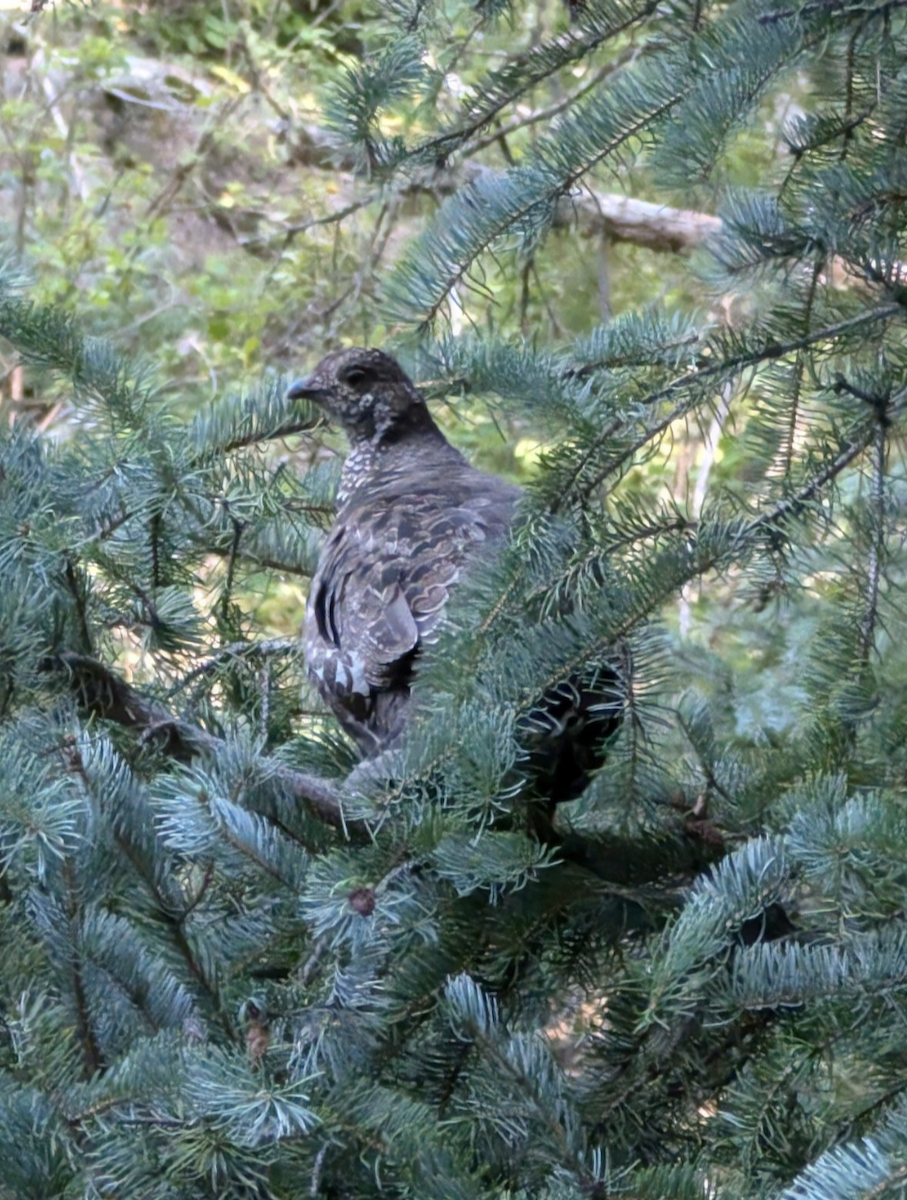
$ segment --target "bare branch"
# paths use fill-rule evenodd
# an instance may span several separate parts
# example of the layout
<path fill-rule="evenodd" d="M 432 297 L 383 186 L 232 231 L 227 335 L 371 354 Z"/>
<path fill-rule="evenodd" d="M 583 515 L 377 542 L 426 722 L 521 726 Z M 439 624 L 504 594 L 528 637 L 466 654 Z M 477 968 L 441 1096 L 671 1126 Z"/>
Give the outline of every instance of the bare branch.
<path fill-rule="evenodd" d="M 722 228 L 721 219 L 711 214 L 675 208 L 614 193 L 599 193 L 585 188 L 576 195 L 565 197 L 558 202 L 554 221 L 555 227 L 576 229 L 581 236 L 603 236 L 612 240 L 640 245 L 656 251 L 680 252 L 691 249 Z M 443 197 L 454 193 L 493 168 L 470 162 L 454 168 L 418 171 L 406 180 L 401 190 L 404 195 L 424 194 Z M 329 135 L 317 126 L 308 125 L 297 131 L 294 161 L 304 166 L 352 172 L 354 168 L 353 160 L 336 149 Z M 391 185 L 385 185 L 325 216 L 283 226 L 276 235 L 282 238 L 303 232 L 315 225 L 337 222 L 380 198 Z"/>
<path fill-rule="evenodd" d="M 600 193 L 584 190 L 578 197 L 561 199 L 556 208 L 554 227 L 575 227 L 582 237 L 602 236 L 614 242 L 625 242 L 664 252 L 680 252 L 692 249 L 720 230 L 723 224 L 719 217 L 710 214 L 675 208 L 613 193 Z"/>

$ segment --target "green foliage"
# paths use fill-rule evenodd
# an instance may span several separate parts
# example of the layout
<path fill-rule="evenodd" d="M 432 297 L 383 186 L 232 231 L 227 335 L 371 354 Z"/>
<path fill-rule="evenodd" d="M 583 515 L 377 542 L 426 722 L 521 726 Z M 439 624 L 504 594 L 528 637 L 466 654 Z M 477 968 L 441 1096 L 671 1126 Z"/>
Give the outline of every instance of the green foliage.
<path fill-rule="evenodd" d="M 845 1200 L 902 1195 L 905 1164 L 907 646 L 903 637 L 905 372 L 904 19 L 896 7 L 615 2 L 330 4 L 237 0 L 218 5 L 173 2 L 158 6 L 65 5 L 5 24 L 0 119 L 0 397 L 0 945 L 0 1196 L 331 1198 Z M 459 586 L 440 637 L 419 662 L 415 722 L 393 750 L 360 764 L 308 684 L 295 631 L 337 488 L 337 441 L 285 395 L 290 367 L 336 344 L 397 340 L 399 354 L 476 459 L 521 479 L 528 493 L 510 546 Z M 601 768 L 578 798 L 541 797 L 532 724 L 539 695 L 571 676 L 600 680 L 615 671 L 627 706 Z M 613 202 L 603 187 L 664 204 L 700 204 L 713 219 Z M 668 216 L 696 256 L 664 253 Z"/>
<path fill-rule="evenodd" d="M 388 106 L 411 101 L 426 80 L 422 45 L 411 37 L 392 41 L 375 61 L 348 70 L 345 79 L 336 88 L 326 107 L 327 121 L 348 145 L 365 153 L 364 168 L 370 170 L 393 164 L 403 145 L 382 140 L 378 121 L 380 112 Z"/>

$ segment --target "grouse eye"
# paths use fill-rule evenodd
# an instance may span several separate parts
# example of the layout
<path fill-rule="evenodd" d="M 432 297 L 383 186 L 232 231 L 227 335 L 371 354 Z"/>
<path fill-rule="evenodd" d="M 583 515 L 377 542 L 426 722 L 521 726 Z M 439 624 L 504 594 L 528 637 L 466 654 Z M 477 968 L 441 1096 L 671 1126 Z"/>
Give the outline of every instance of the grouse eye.
<path fill-rule="evenodd" d="M 367 368 L 351 367 L 342 375 L 342 381 L 346 384 L 358 390 L 360 390 L 374 382 L 375 378 L 374 372 Z"/>

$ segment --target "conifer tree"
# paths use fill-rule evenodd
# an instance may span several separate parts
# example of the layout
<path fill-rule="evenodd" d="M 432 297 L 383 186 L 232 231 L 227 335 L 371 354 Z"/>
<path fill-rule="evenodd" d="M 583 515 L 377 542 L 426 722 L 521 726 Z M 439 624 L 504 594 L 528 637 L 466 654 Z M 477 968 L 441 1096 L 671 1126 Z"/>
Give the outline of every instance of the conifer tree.
<path fill-rule="evenodd" d="M 285 380 L 272 377 L 186 422 L 174 415 L 150 370 L 120 357 L 75 317 L 35 305 L 11 262 L 0 275 L 0 331 L 34 380 L 67 380 L 77 435 L 54 442 L 17 424 L 0 441 L 0 1164 L 0 1197 L 297 1197 L 564 1200 L 622 1195 L 640 1200 L 849 1200 L 903 1196 L 907 1171 L 907 930 L 905 908 L 907 725 L 904 504 L 907 32 L 898 3 L 602 0 L 566 5 L 561 31 L 483 75 L 455 113 L 441 103 L 436 38 L 451 48 L 449 4 L 394 2 L 360 65 L 347 71 L 325 105 L 335 140 L 376 189 L 400 190 L 460 170 L 460 184 L 385 276 L 381 301 L 400 353 L 431 395 L 476 395 L 521 418 L 547 442 L 512 545 L 464 588 L 419 677 L 419 717 L 393 762 L 365 772 L 327 715 L 313 716 L 298 644 L 257 638 L 237 599 L 262 570 L 309 576 L 332 508 L 336 470 L 318 465 L 299 478 L 267 452 L 273 438 L 305 433 L 315 414 L 285 400 Z M 732 325 L 654 303 L 568 343 L 518 341 L 504 320 L 454 336 L 446 319 L 490 271 L 519 271 L 609 163 L 637 154 L 657 187 L 714 199 L 722 224 L 693 265 L 716 295 L 744 297 Z M 542 839 L 520 739 L 521 721 L 547 686 L 605 655 L 620 666 L 627 694 L 625 717 L 587 791 L 557 808 Z M 695 507 L 640 485 L 634 465 L 670 451 L 674 432 L 723 417 L 725 467 Z M 581 67 L 602 72 L 595 86 L 537 116 L 535 136 L 506 170 L 481 165 L 486 142 L 538 84 Z M 751 189 L 725 187 L 723 163 L 735 137 L 757 135 L 765 106 L 795 82 L 801 107 Z M 670 617 L 692 585 L 730 609 L 714 648 L 679 638 Z M 458 49 L 529 6 L 477 3 Z M 411 131 L 392 118 L 419 109 Z"/>

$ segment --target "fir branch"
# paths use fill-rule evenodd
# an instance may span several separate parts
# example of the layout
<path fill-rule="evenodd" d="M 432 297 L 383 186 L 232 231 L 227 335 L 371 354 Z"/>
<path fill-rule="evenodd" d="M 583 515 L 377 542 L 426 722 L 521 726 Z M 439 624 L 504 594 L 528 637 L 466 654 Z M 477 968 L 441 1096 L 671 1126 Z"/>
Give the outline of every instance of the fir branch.
<path fill-rule="evenodd" d="M 85 656 L 65 652 L 44 660 L 43 666 L 46 671 L 59 670 L 66 672 L 78 704 L 85 712 L 113 722 L 139 734 L 142 741 L 152 741 L 169 757 L 185 764 L 197 756 L 216 759 L 223 753 L 224 741 L 200 727 L 176 717 L 162 704 L 146 697 L 100 662 Z M 279 780 L 307 806 L 316 818 L 349 834 L 363 830 L 363 822 L 354 816 L 348 816 L 339 791 L 328 780 L 281 765 L 275 769 Z"/>
<path fill-rule="evenodd" d="M 226 397 L 211 410 L 202 411 L 194 419 L 187 432 L 192 449 L 188 469 L 194 469 L 235 451 L 296 434 L 312 432 L 323 416 L 316 406 L 304 401 L 291 401 L 286 398 L 287 378 L 265 379 L 259 386 L 247 394 Z"/>
<path fill-rule="evenodd" d="M 460 1040 L 475 1044 L 482 1051 L 482 1058 L 493 1063 L 497 1072 L 508 1082 L 512 1090 L 509 1108 L 517 1111 L 521 1101 L 525 1105 L 537 1123 L 539 1134 L 547 1136 L 564 1166 L 585 1186 L 591 1185 L 587 1165 L 575 1144 L 576 1121 L 567 1096 L 561 1091 L 558 1067 L 552 1060 L 549 1046 L 530 1036 L 511 1035 L 501 1027 L 497 1003 L 493 997 L 485 994 L 469 976 L 462 974 L 449 980 L 445 989 L 445 1001 L 455 1036 Z M 536 1071 L 527 1069 L 534 1059 Z M 489 1119 L 494 1126 L 494 1116 Z"/>
<path fill-rule="evenodd" d="M 379 117 L 384 109 L 396 102 L 411 100 L 426 80 L 428 72 L 424 59 L 424 49 L 420 40 L 413 36 L 406 36 L 387 42 L 377 60 L 362 62 L 346 70 L 343 80 L 334 87 L 325 104 L 327 123 L 351 149 L 362 155 L 362 166 L 368 173 L 394 165 L 401 153 L 398 145 L 385 139 L 380 130 Z"/>
<path fill-rule="evenodd" d="M 509 60 L 504 67 L 478 80 L 473 89 L 478 100 L 473 106 L 473 114 L 463 123 L 433 136 L 411 150 L 412 158 L 424 158 L 427 154 L 446 156 L 495 120 L 502 110 L 517 104 L 522 96 L 571 63 L 586 58 L 608 40 L 617 38 L 645 20 L 658 7 L 654 0 L 643 0 L 638 7 L 622 6 L 614 0 L 588 0 L 577 26 L 549 42 L 534 46 Z M 600 70 L 595 79 L 602 79 L 612 74 L 628 61 L 633 61 L 641 51 L 632 47 Z M 536 119 L 548 119 L 574 103 L 590 89 L 582 86 L 573 97 Z M 497 140 L 508 131 L 503 129 L 496 132 L 488 141 Z M 513 128 L 530 123 L 531 118 L 520 118 Z M 468 149 L 473 153 L 489 142 L 484 141 Z"/>
<path fill-rule="evenodd" d="M 229 1038 L 233 1036 L 232 1021 L 221 1005 L 215 984 L 207 978 L 205 972 L 186 935 L 184 924 L 201 898 L 208 885 L 205 881 L 194 898 L 178 912 L 174 910 L 173 896 L 164 889 L 154 870 L 148 863 L 125 831 L 116 830 L 116 841 L 125 857 L 156 899 L 173 942 L 194 983 L 202 992 L 214 1009 L 219 1023 Z M 209 880 L 209 872 L 206 871 L 205 880 Z"/>
<path fill-rule="evenodd" d="M 73 946 L 71 956 L 70 969 L 79 1041 L 82 1049 L 84 1069 L 87 1077 L 91 1077 L 103 1067 L 104 1061 L 97 1039 L 88 1002 L 83 974 L 83 959 L 80 947 Z M 80 920 L 80 898 L 72 862 L 68 859 L 63 862 L 63 875 L 66 891 L 66 914 L 70 936 L 74 935 Z"/>
<path fill-rule="evenodd" d="M 800 512 L 821 490 L 864 452 L 877 435 L 875 426 L 870 426 L 835 456 L 830 462 L 791 497 L 781 500 L 767 512 L 752 520 L 742 531 L 742 540 L 746 540 L 749 535 L 770 526 L 780 526 L 790 517 Z M 906 387 L 892 400 L 891 409 L 892 414 L 903 411 L 907 393 Z"/>
<path fill-rule="evenodd" d="M 797 430 L 801 420 L 802 388 L 806 362 L 803 349 L 796 351 L 794 375 L 790 392 L 789 413 L 784 450 L 783 472 L 786 477 L 791 471 L 795 451 Z M 819 255 L 813 267 L 802 320 L 804 329 L 809 331 L 820 276 L 825 266 L 824 255 Z"/>
<path fill-rule="evenodd" d="M 107 341 L 83 335 L 74 317 L 55 308 L 44 307 L 0 294 L 0 335 L 8 340 L 25 360 L 68 377 L 79 395 L 96 404 L 113 431 L 118 434 L 135 431 L 146 432 L 162 423 L 152 409 L 153 391 L 146 369 L 139 367 L 129 371 Z"/>
<path fill-rule="evenodd" d="M 643 397 L 640 406 L 648 409 L 657 403 L 704 380 L 715 378 L 725 382 L 746 368 L 782 358 L 789 354 L 878 322 L 888 320 L 903 313 L 903 305 L 891 303 L 812 331 L 800 337 L 782 342 L 773 339 L 750 350 L 710 363 L 679 377 Z M 586 498 L 601 485 L 608 475 L 621 466 L 650 441 L 665 431 L 703 397 L 694 392 L 682 400 L 663 417 L 647 428 L 616 457 L 607 460 L 575 494 L 581 499 Z M 564 484 L 559 484 L 559 494 L 552 503 L 551 512 L 557 511 L 572 493 L 586 467 L 593 459 L 595 452 L 628 423 L 628 417 L 618 416 L 594 436 Z"/>
<path fill-rule="evenodd" d="M 451 291 L 463 281 L 475 260 L 508 233 L 549 222 L 556 201 L 573 187 L 581 177 L 633 139 L 678 103 L 684 93 L 675 64 L 665 56 L 649 66 L 648 78 L 625 83 L 618 79 L 614 89 L 593 97 L 572 114 L 554 136 L 540 142 L 527 162 L 499 177 L 481 177 L 448 200 L 425 233 L 415 240 L 391 279 L 386 295 L 398 320 L 424 330 L 431 325 Z"/>
<path fill-rule="evenodd" d="M 715 773 L 714 764 L 711 754 L 707 754 L 697 733 L 680 712 L 677 717 L 679 726 L 683 731 L 694 751 L 708 786 L 732 804 L 734 800 L 718 779 Z"/>
<path fill-rule="evenodd" d="M 555 671 L 543 678 L 533 680 L 532 688 L 522 695 L 515 710 L 521 715 L 530 712 L 538 697 L 587 663 L 605 655 L 686 583 L 731 561 L 741 561 L 753 554 L 767 528 L 782 528 L 789 519 L 797 514 L 866 450 L 876 435 L 875 425 L 869 425 L 792 496 L 786 497 L 771 508 L 737 528 L 728 529 L 726 537 L 719 536 L 703 551 L 684 534 L 680 549 L 668 546 L 660 555 L 660 566 L 655 572 L 658 584 L 633 591 L 634 579 L 627 579 L 627 599 L 621 611 L 614 612 L 611 605 L 611 618 L 602 633 L 579 647 L 576 654 L 558 662 Z M 907 394 L 906 387 L 892 399 L 889 411 L 892 417 L 904 410 Z"/>

